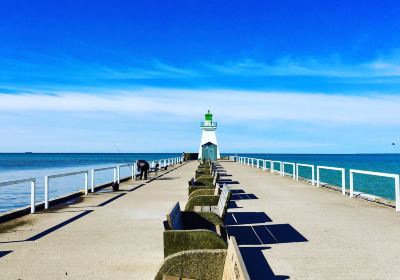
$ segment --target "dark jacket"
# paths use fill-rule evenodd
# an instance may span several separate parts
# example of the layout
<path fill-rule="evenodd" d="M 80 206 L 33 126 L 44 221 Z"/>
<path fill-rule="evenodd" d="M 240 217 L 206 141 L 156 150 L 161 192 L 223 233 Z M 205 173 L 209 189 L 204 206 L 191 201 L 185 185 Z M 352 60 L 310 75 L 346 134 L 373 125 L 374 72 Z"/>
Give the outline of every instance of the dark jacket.
<path fill-rule="evenodd" d="M 147 170 L 147 172 L 150 168 L 150 167 L 149 163 L 145 160 L 138 160 L 137 163 L 137 167 L 139 170 L 143 170 L 143 171 Z"/>

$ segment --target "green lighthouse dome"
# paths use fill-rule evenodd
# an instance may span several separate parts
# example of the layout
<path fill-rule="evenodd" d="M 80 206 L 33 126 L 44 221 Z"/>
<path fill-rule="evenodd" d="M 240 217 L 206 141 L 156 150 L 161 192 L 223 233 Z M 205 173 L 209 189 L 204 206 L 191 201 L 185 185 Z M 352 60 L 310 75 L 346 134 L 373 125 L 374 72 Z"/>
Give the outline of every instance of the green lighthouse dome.
<path fill-rule="evenodd" d="M 212 121 L 212 117 L 213 115 L 210 111 L 209 109 L 208 111 L 205 115 L 205 121 Z"/>

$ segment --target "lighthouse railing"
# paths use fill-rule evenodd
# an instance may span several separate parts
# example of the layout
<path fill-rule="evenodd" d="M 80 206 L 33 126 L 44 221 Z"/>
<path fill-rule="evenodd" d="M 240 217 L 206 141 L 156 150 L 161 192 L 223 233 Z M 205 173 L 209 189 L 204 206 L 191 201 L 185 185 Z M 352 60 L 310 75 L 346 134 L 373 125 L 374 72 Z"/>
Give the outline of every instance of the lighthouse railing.
<path fill-rule="evenodd" d="M 205 122 L 201 122 L 201 127 L 211 127 L 216 128 L 217 126 L 217 122 L 207 121 Z"/>

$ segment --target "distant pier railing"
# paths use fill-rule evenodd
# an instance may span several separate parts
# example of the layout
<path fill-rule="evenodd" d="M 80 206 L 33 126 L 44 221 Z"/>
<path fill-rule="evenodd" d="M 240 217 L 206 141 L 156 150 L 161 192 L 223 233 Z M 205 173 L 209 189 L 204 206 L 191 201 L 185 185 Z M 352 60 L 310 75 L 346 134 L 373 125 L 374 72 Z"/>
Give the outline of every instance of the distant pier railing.
<path fill-rule="evenodd" d="M 325 170 L 339 171 L 341 174 L 341 193 L 346 196 L 346 169 L 337 167 L 321 166 L 309 164 L 301 163 L 283 162 L 283 161 L 259 159 L 244 157 L 237 156 L 233 156 L 234 159 L 241 164 L 259 168 L 264 171 L 268 171 L 268 170 L 272 173 L 277 173 L 282 176 L 287 175 L 292 177 L 297 180 L 300 178 L 310 181 L 312 185 L 317 185 L 317 187 L 320 187 L 322 183 L 320 180 L 320 170 L 324 169 Z M 394 179 L 395 198 L 395 207 L 396 211 L 400 212 L 400 175 L 398 174 L 387 173 L 367 171 L 363 170 L 350 169 L 348 170 L 349 176 L 349 196 L 354 198 L 354 178 L 353 174 L 361 174 L 381 177 L 392 178 Z M 304 177 L 299 177 L 299 167 L 311 168 L 311 180 Z M 285 173 L 285 165 L 291 165 L 293 172 L 289 174 Z M 279 164 L 279 171 L 274 168 L 274 163 Z M 266 164 L 268 162 L 271 164 L 269 169 Z M 258 163 L 262 161 L 262 166 Z M 316 181 L 315 178 L 315 170 L 316 172 Z M 258 162 L 255 166 L 254 162 Z"/>
<path fill-rule="evenodd" d="M 30 183 L 31 187 L 31 196 L 30 207 L 32 215 L 34 212 L 35 214 L 35 209 L 36 183 L 36 178 L 27 178 L 25 179 L 15 180 L 6 182 L 2 182 L 0 183 L 0 187 L 5 186 L 15 185 L 19 184 Z"/>
<path fill-rule="evenodd" d="M 346 193 L 345 176 L 345 169 L 343 168 L 332 167 L 324 166 L 317 166 L 317 187 L 320 187 L 320 171 L 321 169 L 337 171 L 341 172 L 341 182 L 342 194 L 345 195 Z"/>
<path fill-rule="evenodd" d="M 85 171 L 81 171 L 65 173 L 53 175 L 45 176 L 45 202 L 45 209 L 48 209 L 49 207 L 49 189 L 50 179 L 65 177 L 83 174 L 85 174 L 85 179 L 84 183 L 85 187 L 84 186 L 85 194 L 86 196 L 88 193 L 88 174 L 89 174 L 88 170 L 83 170 Z"/>
<path fill-rule="evenodd" d="M 118 165 L 98 168 L 94 168 L 90 170 L 83 170 L 72 172 L 48 175 L 44 177 L 44 208 L 47 209 L 49 208 L 50 199 L 49 195 L 51 179 L 73 176 L 84 174 L 84 191 L 85 195 L 89 195 L 89 178 L 90 180 L 91 193 L 95 193 L 95 180 L 97 172 L 109 170 L 113 170 L 113 177 L 112 181 L 108 181 L 106 184 L 118 182 L 126 178 L 121 178 L 121 168 L 129 167 L 131 171 L 129 177 L 133 179 L 138 175 L 136 163 L 127 163 Z M 36 202 L 37 182 L 37 178 L 26 178 L 24 179 L 16 180 L 4 182 L 0 182 L 0 187 L 30 183 L 31 190 L 30 193 L 30 212 L 35 214 Z M 183 162 L 183 157 L 174 157 L 173 158 L 161 159 L 148 162 L 153 171 L 157 163 L 159 169 L 164 168 Z"/>

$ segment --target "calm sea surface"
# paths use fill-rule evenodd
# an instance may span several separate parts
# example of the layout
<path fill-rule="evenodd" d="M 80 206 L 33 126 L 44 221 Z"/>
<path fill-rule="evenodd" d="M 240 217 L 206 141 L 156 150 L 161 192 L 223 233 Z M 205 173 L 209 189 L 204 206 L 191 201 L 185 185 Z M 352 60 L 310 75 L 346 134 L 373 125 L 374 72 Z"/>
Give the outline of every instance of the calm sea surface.
<path fill-rule="evenodd" d="M 93 168 L 112 166 L 118 164 L 131 163 L 139 159 L 144 159 L 149 161 L 180 156 L 182 154 L 172 153 L 115 153 L 94 154 L 90 153 L 58 154 L 46 154 L 38 153 L 26 154 L 6 153 L 0 155 L 0 182 L 8 181 L 33 177 L 37 178 L 37 202 L 43 201 L 44 197 L 44 176 L 48 175 L 92 169 Z M 0 187 L 0 212 L 4 212 L 16 208 L 28 206 L 30 202 L 30 183 Z M 84 188 L 84 174 L 66 177 L 51 179 L 49 190 L 50 199 L 64 195 Z M 113 180 L 113 170 L 108 170 L 96 172 L 95 185 L 99 185 Z M 121 177 L 127 177 L 132 173 L 129 167 L 121 168 Z"/>
<path fill-rule="evenodd" d="M 135 153 L 77 154 L 34 154 L 0 154 L 0 182 L 32 177 L 37 178 L 37 202 L 43 201 L 44 176 L 61 173 L 85 170 L 136 161 L 138 159 L 155 160 L 179 156 L 182 154 L 174 153 L 147 153 L 143 154 Z M 346 168 L 346 183 L 348 187 L 348 168 L 400 174 L 400 154 L 334 154 L 330 155 L 302 154 L 237 154 L 240 156 L 300 163 Z M 355 190 L 393 199 L 395 194 L 393 179 L 355 174 Z M 29 184 L 0 187 L 0 212 L 29 205 L 30 199 L 30 188 Z M 84 188 L 84 174 L 62 178 L 52 179 L 49 192 L 50 199 L 76 191 Z M 321 170 L 321 181 L 339 186 L 341 181 L 339 172 L 325 170 Z M 113 177 L 113 171 L 109 170 L 96 173 L 96 185 L 111 181 Z M 306 168 L 300 168 L 300 177 L 311 178 L 311 170 Z M 129 168 L 121 168 L 121 177 L 130 176 Z M 291 166 L 287 166 L 284 171 L 291 173 Z M 274 168 L 279 169 L 277 164 Z"/>

